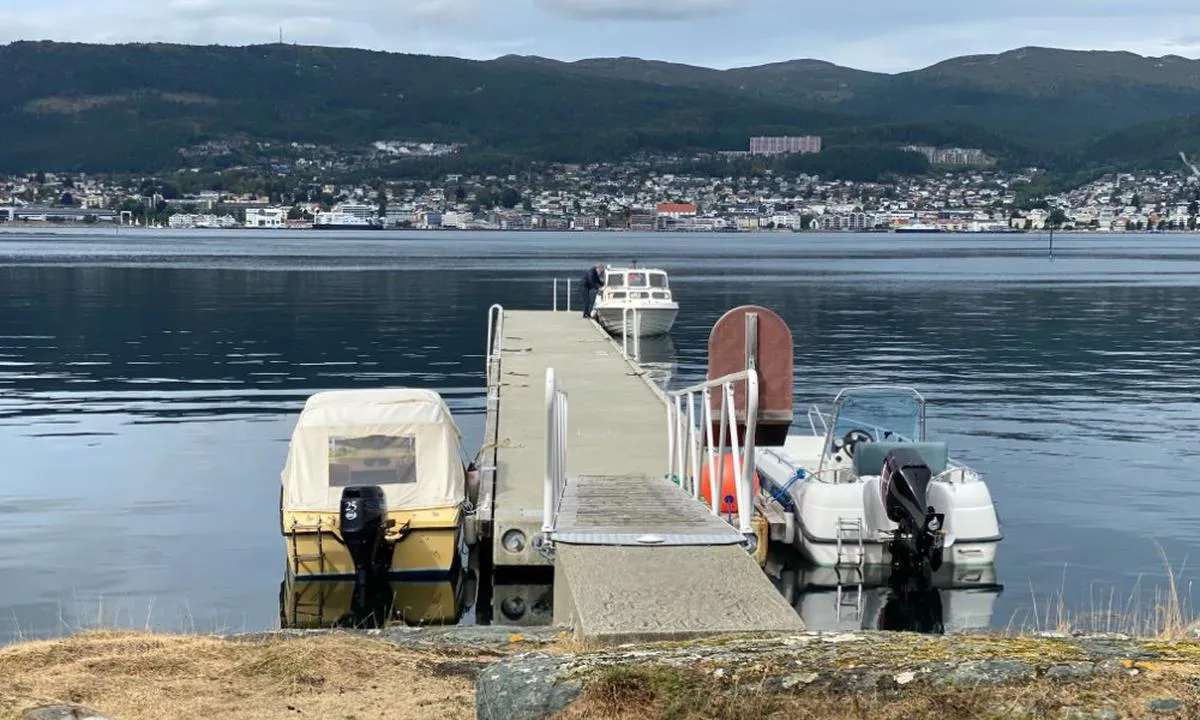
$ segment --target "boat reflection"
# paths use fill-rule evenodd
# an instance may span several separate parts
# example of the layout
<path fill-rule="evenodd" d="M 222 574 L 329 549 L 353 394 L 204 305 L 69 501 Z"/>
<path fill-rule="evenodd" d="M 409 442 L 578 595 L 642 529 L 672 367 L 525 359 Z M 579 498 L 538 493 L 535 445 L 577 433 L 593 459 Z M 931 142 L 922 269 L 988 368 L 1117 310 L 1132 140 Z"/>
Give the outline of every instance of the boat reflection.
<path fill-rule="evenodd" d="M 280 587 L 280 623 L 283 628 L 310 629 L 338 627 L 355 628 L 377 628 L 393 625 L 422 625 L 457 624 L 471 607 L 476 596 L 476 575 L 474 569 L 467 569 L 447 578 L 429 581 L 392 581 L 358 589 L 354 580 L 321 580 L 297 579 L 288 572 Z"/>
<path fill-rule="evenodd" d="M 893 576 L 888 566 L 856 568 L 822 568 L 800 565 L 785 566 L 774 558 L 768 560 L 768 576 L 811 630 L 874 630 L 907 631 L 935 634 L 985 630 L 991 627 L 995 603 L 1004 588 L 998 583 L 994 566 L 978 567 L 960 567 L 945 565 L 929 579 Z"/>
<path fill-rule="evenodd" d="M 673 377 L 675 358 L 675 346 L 669 334 L 640 338 L 636 348 L 638 352 L 636 356 L 638 363 L 649 378 L 662 388 L 668 387 Z M 634 348 L 630 347 L 629 352 L 633 354 Z"/>

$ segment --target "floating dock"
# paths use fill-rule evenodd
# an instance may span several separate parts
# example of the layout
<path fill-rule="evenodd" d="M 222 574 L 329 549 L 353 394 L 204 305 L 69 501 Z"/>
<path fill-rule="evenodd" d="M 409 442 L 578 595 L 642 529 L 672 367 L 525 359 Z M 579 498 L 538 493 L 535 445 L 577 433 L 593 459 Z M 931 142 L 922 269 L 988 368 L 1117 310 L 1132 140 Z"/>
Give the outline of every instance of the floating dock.
<path fill-rule="evenodd" d="M 715 513 L 682 484 L 673 457 L 685 458 L 677 417 L 668 412 L 675 400 L 647 378 L 623 345 L 576 311 L 515 311 L 492 306 L 488 330 L 486 451 L 482 456 L 477 521 L 481 543 L 490 543 L 495 570 L 541 568 L 553 571 L 553 622 L 573 628 L 578 639 L 596 642 L 672 639 L 727 633 L 801 630 L 803 623 L 760 569 L 761 554 L 747 548 L 746 522 L 740 528 Z M 495 607 L 497 622 L 506 622 L 502 608 Z"/>

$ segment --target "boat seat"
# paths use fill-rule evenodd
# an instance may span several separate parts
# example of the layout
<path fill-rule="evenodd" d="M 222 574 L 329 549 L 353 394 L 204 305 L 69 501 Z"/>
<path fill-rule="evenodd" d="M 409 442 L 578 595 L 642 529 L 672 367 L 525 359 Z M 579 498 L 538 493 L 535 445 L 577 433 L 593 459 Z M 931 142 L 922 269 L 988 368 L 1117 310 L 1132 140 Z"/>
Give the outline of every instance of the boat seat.
<path fill-rule="evenodd" d="M 934 476 L 943 472 L 948 464 L 948 448 L 946 442 L 865 442 L 855 445 L 853 459 L 854 471 L 859 477 L 879 475 L 886 456 L 892 449 L 903 448 L 915 451 L 929 467 Z"/>

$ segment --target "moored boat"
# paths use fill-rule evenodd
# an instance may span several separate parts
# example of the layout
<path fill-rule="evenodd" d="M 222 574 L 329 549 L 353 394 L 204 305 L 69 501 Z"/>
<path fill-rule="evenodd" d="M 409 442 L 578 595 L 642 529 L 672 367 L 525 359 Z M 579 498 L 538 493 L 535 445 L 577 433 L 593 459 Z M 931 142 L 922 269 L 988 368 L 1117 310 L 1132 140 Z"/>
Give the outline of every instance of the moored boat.
<path fill-rule="evenodd" d="M 659 268 L 640 268 L 632 265 L 627 267 L 607 267 L 605 273 L 605 284 L 598 294 L 594 306 L 594 316 L 602 327 L 609 333 L 619 337 L 625 335 L 644 337 L 653 337 L 669 333 L 677 316 L 679 307 L 673 296 L 666 271 Z"/>
<path fill-rule="evenodd" d="M 808 412 L 812 433 L 789 435 L 782 446 L 756 448 L 756 467 L 771 494 L 795 519 L 794 543 L 808 561 L 824 567 L 890 564 L 894 569 L 936 571 L 943 565 L 987 565 L 993 563 L 1001 536 L 999 520 L 987 485 L 978 472 L 949 458 L 947 444 L 925 438 L 925 400 L 915 389 L 893 386 L 862 386 L 844 389 L 837 395 L 829 422 L 815 406 Z"/>
<path fill-rule="evenodd" d="M 441 580 L 454 574 L 465 562 L 467 550 L 465 515 L 468 498 L 467 468 L 461 458 L 460 433 L 443 399 L 434 391 L 403 388 L 326 391 L 309 396 L 294 428 L 281 478 L 281 530 L 285 540 L 290 575 L 301 580 L 352 580 L 366 593 L 370 586 L 390 580 Z"/>

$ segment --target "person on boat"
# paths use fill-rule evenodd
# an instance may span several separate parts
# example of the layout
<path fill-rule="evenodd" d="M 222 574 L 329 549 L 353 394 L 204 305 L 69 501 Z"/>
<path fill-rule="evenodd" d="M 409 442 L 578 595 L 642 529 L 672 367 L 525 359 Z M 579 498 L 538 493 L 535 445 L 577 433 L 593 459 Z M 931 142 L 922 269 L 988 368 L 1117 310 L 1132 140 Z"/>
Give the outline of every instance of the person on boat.
<path fill-rule="evenodd" d="M 591 316 L 596 296 L 600 288 L 604 286 L 604 267 L 601 263 L 596 265 L 588 269 L 584 276 L 581 286 L 583 298 L 583 309 L 582 316 L 587 319 Z"/>

